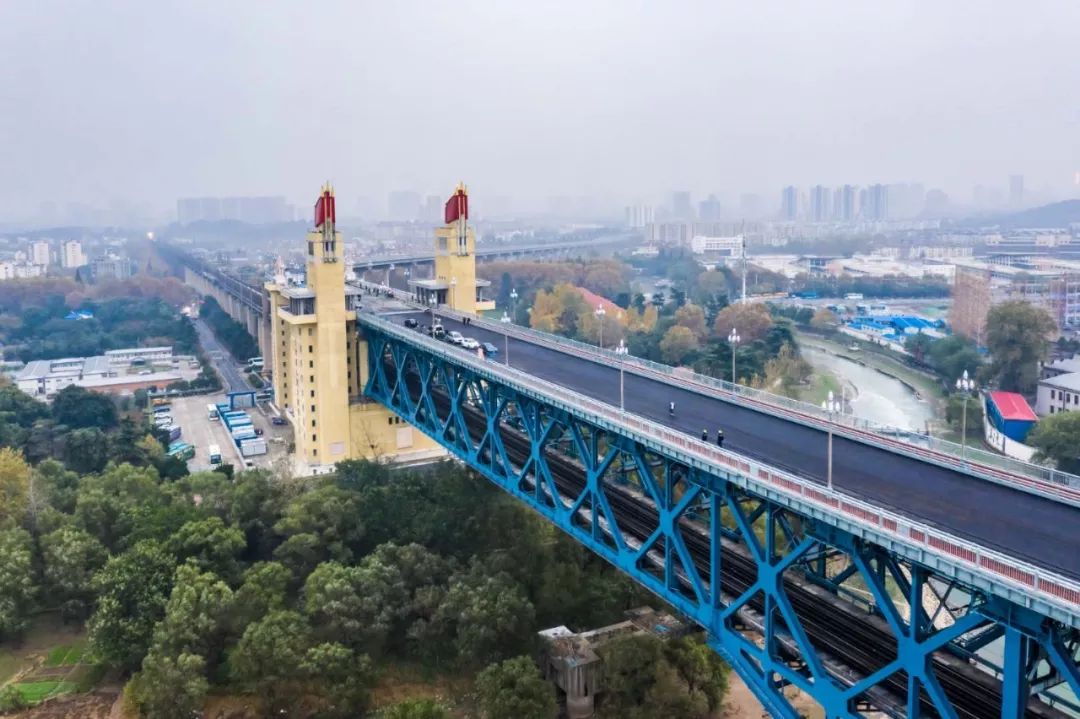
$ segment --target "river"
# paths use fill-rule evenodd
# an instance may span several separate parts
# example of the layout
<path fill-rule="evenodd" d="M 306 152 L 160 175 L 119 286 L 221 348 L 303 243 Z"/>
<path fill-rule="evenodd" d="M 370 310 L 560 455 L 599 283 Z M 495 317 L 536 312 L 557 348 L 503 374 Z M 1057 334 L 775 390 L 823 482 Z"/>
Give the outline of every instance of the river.
<path fill-rule="evenodd" d="M 851 410 L 856 416 L 872 422 L 915 431 L 924 431 L 934 414 L 932 405 L 918 398 L 912 389 L 900 381 L 851 360 L 829 353 L 812 345 L 803 345 L 802 350 L 803 356 L 815 367 L 832 374 L 845 386 Z"/>

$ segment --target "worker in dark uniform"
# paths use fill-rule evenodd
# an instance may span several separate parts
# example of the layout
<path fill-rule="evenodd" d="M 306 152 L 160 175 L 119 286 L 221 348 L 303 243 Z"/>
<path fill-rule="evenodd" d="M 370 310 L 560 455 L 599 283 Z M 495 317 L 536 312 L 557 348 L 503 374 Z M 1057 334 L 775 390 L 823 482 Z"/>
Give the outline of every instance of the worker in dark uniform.
<path fill-rule="evenodd" d="M 724 433 L 722 429 L 718 428 L 717 433 L 717 443 L 718 447 L 722 448 L 724 440 Z"/>
<path fill-rule="evenodd" d="M 703 429 L 701 438 L 703 442 L 707 442 L 708 440 L 708 433 L 707 429 Z"/>

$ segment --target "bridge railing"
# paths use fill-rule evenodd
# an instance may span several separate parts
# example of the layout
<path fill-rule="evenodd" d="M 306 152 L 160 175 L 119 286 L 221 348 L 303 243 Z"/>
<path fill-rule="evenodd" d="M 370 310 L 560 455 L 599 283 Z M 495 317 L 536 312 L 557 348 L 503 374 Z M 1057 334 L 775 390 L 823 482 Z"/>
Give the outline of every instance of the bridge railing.
<path fill-rule="evenodd" d="M 602 426 L 608 426 L 642 443 L 661 447 L 674 458 L 716 473 L 717 469 L 740 480 L 740 484 L 762 496 L 780 497 L 796 510 L 806 514 L 828 517 L 830 522 L 868 537 L 893 550 L 903 548 L 906 556 L 1070 624 L 1080 627 L 1080 583 L 981 545 L 776 468 L 730 450 L 726 450 L 605 403 L 584 396 L 511 367 L 478 359 L 475 353 L 438 341 L 368 313 L 361 321 L 389 335 L 473 370 L 476 374 L 498 381 Z"/>
<path fill-rule="evenodd" d="M 603 358 L 607 363 L 622 364 L 626 369 L 639 368 L 651 375 L 660 375 L 673 384 L 678 384 L 698 390 L 705 388 L 729 397 L 734 396 L 772 411 L 782 409 L 787 417 L 793 413 L 801 419 L 814 418 L 817 422 L 843 426 L 864 436 L 869 435 L 888 448 L 924 458 L 936 454 L 949 466 L 976 474 L 986 474 L 996 481 L 1016 477 L 1046 484 L 1048 489 L 1059 488 L 1067 491 L 1054 494 L 1080 502 L 1080 477 L 1041 465 L 1026 462 L 975 447 L 966 446 L 918 432 L 873 422 L 840 412 L 829 412 L 816 405 L 780 396 L 758 389 L 675 368 L 574 340 L 563 338 L 513 324 L 481 320 L 476 323 L 494 332 L 506 333 L 529 342 L 556 347 L 563 351 L 594 359 Z"/>
<path fill-rule="evenodd" d="M 921 433 L 872 422 L 849 414 L 827 411 L 816 405 L 784 397 L 744 385 L 736 384 L 581 342 L 514 324 L 474 318 L 477 325 L 489 330 L 592 360 L 601 359 L 607 363 L 641 375 L 661 378 L 665 382 L 730 400 L 736 397 L 744 404 L 828 431 L 838 426 L 855 438 L 889 450 L 912 456 L 999 483 L 1011 485 L 1080 506 L 1080 477 L 1048 467 L 1026 462 L 975 447 L 965 446 Z M 366 286 L 383 288 L 384 293 L 420 308 L 408 291 L 388 289 L 383 285 L 361 281 Z M 465 314 L 440 305 L 435 312 L 460 319 Z"/>

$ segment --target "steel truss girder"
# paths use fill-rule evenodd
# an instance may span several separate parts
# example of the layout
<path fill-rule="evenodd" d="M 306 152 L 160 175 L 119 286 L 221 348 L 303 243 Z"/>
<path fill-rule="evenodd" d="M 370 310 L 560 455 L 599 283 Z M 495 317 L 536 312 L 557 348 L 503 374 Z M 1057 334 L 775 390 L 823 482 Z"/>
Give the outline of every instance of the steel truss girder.
<path fill-rule="evenodd" d="M 830 525 L 815 522 L 697 468 L 689 467 L 627 438 L 597 427 L 573 413 L 478 375 L 462 365 L 369 327 L 365 329 L 371 370 L 364 393 L 392 409 L 467 464 L 706 629 L 711 646 L 724 656 L 773 716 L 796 718 L 798 714 L 783 689 L 797 686 L 820 704 L 828 717 L 860 716 L 860 707 L 880 701 L 888 681 L 892 697 L 903 687 L 902 702 L 886 710 L 915 718 L 928 706 L 944 718 L 959 716 L 936 671 L 935 652 L 967 657 L 990 642 L 1004 640 L 1004 660 L 1001 668 L 1001 717 L 1022 717 L 1032 696 L 1061 683 L 1080 696 L 1080 640 L 1075 632 L 1014 603 L 960 586 L 966 600 L 961 608 L 948 604 L 955 583 L 933 575 L 932 571 Z M 861 677 L 841 679 L 826 665 L 830 659 L 816 648 L 793 604 L 788 587 L 793 567 L 808 580 L 837 590 L 856 577 L 869 593 L 869 606 L 895 638 L 895 656 Z M 724 546 L 736 540 L 754 560 L 756 579 L 744 588 L 730 588 L 723 580 Z M 627 475 L 652 520 L 629 532 L 619 522 L 640 520 L 614 510 L 610 492 L 626 491 Z M 690 508 L 707 514 L 707 538 L 695 561 L 686 541 L 686 515 Z M 558 482 L 551 464 L 570 455 L 583 475 L 571 494 Z M 510 428 L 528 443 L 513 455 L 506 442 Z M 744 635 L 748 616 L 761 616 L 757 639 Z M 828 575 L 829 561 L 847 562 L 841 571 Z M 724 526 L 723 516 L 734 520 L 734 528 Z"/>

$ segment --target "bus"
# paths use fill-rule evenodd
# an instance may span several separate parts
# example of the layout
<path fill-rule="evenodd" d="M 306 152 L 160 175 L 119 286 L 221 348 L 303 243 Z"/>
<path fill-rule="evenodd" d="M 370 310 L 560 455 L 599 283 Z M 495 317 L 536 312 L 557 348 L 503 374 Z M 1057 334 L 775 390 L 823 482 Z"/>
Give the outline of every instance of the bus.
<path fill-rule="evenodd" d="M 210 444 L 208 447 L 208 457 L 211 465 L 218 465 L 222 463 L 221 451 L 217 444 Z"/>
<path fill-rule="evenodd" d="M 247 360 L 247 367 L 250 369 L 262 369 L 264 364 L 262 357 L 254 357 Z"/>
<path fill-rule="evenodd" d="M 216 405 L 211 403 L 207 405 L 207 409 L 208 415 L 209 420 L 215 421 L 220 419 L 219 411 Z"/>
<path fill-rule="evenodd" d="M 169 455 L 184 461 L 191 459 L 195 456 L 195 449 L 192 445 L 182 442 L 177 441 L 170 444 L 168 451 Z"/>

